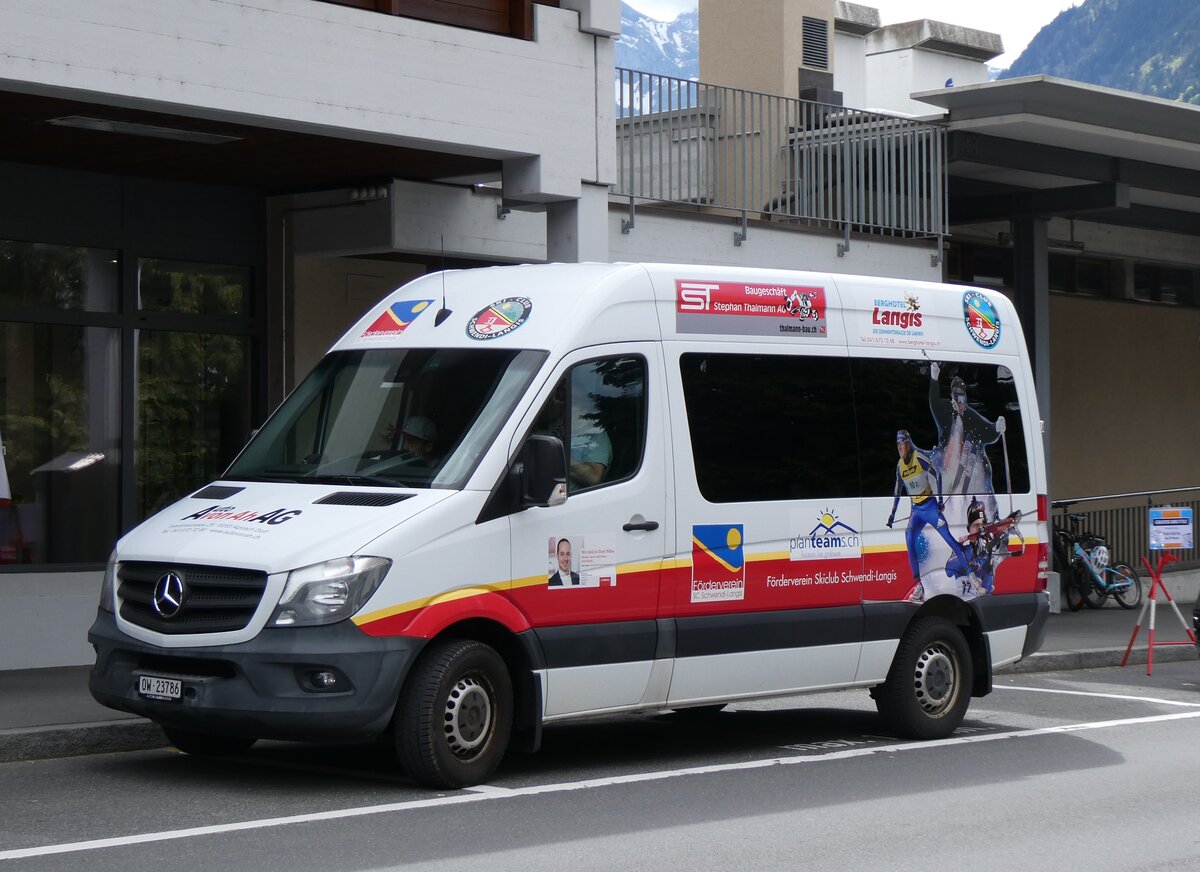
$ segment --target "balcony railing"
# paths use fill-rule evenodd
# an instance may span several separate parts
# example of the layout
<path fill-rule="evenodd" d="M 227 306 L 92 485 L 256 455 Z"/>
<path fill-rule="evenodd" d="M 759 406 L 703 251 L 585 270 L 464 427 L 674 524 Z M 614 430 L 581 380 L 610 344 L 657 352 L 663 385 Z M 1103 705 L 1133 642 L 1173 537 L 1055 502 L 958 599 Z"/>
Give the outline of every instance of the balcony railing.
<path fill-rule="evenodd" d="M 735 211 L 742 219 L 742 240 L 750 217 L 836 229 L 844 233 L 848 244 L 850 231 L 905 237 L 940 237 L 946 234 L 945 129 L 940 125 L 826 104 L 713 85 L 619 68 L 616 80 L 618 177 L 614 192 L 629 199 L 631 228 L 638 203 L 702 206 Z"/>

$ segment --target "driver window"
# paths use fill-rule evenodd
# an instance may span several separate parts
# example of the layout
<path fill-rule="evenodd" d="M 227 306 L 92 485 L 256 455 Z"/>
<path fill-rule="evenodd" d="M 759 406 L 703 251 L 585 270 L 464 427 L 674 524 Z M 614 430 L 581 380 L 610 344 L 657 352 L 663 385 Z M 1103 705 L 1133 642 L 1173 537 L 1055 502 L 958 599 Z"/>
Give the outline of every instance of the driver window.
<path fill-rule="evenodd" d="M 615 357 L 586 362 L 571 368 L 559 382 L 538 417 L 534 432 L 559 437 L 568 451 L 568 493 L 576 493 L 631 478 L 640 467 L 645 438 L 646 405 L 645 400 L 645 360 L 639 357 Z"/>

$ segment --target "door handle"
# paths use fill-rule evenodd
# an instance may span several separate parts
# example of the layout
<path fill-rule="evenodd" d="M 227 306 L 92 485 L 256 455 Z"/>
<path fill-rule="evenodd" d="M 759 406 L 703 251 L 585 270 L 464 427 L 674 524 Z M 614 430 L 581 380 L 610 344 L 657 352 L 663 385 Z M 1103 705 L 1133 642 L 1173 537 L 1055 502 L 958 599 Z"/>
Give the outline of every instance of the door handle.
<path fill-rule="evenodd" d="M 624 524 L 622 529 L 626 532 L 643 531 L 652 531 L 658 529 L 659 523 L 655 521 L 644 521 L 640 522 L 628 522 Z"/>

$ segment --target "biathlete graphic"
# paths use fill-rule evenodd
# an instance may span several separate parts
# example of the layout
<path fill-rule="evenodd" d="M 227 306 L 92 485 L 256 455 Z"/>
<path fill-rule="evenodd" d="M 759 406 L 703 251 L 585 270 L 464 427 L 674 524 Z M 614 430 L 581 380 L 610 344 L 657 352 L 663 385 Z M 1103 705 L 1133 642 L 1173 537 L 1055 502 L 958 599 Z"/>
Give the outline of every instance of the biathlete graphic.
<path fill-rule="evenodd" d="M 946 574 L 961 581 L 961 595 L 965 598 L 993 594 L 995 574 L 998 563 L 1010 555 L 1008 548 L 1010 533 L 1014 534 L 1022 516 L 1021 511 L 1014 511 L 1005 518 L 988 523 L 985 505 L 973 496 L 967 510 L 968 533 L 960 540 L 964 550 L 964 557 L 952 556 L 946 563 Z"/>
<path fill-rule="evenodd" d="M 999 440 L 1006 430 L 1005 419 L 1001 415 L 993 423 L 969 406 L 965 382 L 957 375 L 951 380 L 949 400 L 940 397 L 939 383 L 940 367 L 938 363 L 930 362 L 929 405 L 938 433 L 938 444 L 933 453 L 935 463 L 947 477 L 951 476 L 949 490 L 951 494 L 984 494 L 992 516 L 999 514 L 995 503 L 991 466 L 985 448 Z"/>
<path fill-rule="evenodd" d="M 893 506 L 887 522 L 887 527 L 892 528 L 901 496 L 906 492 L 911 499 L 911 510 L 905 534 L 906 544 L 914 585 L 908 597 L 909 602 L 923 602 L 924 596 L 918 549 L 920 535 L 925 526 L 933 526 L 951 549 L 955 557 L 965 565 L 968 559 L 961 546 L 950 533 L 943 511 L 942 482 L 941 475 L 925 453 L 916 449 L 908 431 L 902 429 L 897 432 L 896 439 L 899 458 L 897 467 Z M 936 498 L 932 481 L 931 476 L 936 483 Z"/>

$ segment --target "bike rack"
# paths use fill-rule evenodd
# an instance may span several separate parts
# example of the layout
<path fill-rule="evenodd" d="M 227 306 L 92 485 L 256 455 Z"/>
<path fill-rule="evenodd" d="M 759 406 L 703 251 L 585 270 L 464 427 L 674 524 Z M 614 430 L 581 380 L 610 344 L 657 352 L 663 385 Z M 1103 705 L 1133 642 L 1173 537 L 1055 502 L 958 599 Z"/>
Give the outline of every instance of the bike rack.
<path fill-rule="evenodd" d="M 1152 567 L 1145 557 L 1140 558 L 1153 579 L 1148 598 L 1144 603 L 1120 666 L 1125 667 L 1148 608 L 1150 615 L 1148 633 L 1147 666 L 1147 675 L 1152 675 L 1153 665 L 1153 651 L 1155 646 L 1180 645 L 1196 645 L 1197 638 L 1194 631 L 1188 625 L 1162 580 L 1161 573 L 1163 566 L 1178 560 L 1176 556 L 1170 553 L 1159 556 L 1156 567 Z M 1160 588 L 1188 636 L 1190 641 L 1155 641 L 1155 619 L 1156 593 Z"/>

